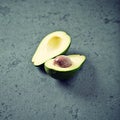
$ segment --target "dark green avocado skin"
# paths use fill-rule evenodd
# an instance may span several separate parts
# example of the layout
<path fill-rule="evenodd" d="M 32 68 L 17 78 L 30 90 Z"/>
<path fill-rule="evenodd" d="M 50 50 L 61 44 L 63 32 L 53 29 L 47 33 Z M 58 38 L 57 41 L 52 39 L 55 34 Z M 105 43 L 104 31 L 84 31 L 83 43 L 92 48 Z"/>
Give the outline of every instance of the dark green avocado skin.
<path fill-rule="evenodd" d="M 56 71 L 53 69 L 49 69 L 46 67 L 45 66 L 45 71 L 52 77 L 56 79 L 62 80 L 66 80 L 72 78 L 70 77 L 74 77 L 73 76 L 77 70 L 77 69 L 72 71 L 62 72 Z"/>

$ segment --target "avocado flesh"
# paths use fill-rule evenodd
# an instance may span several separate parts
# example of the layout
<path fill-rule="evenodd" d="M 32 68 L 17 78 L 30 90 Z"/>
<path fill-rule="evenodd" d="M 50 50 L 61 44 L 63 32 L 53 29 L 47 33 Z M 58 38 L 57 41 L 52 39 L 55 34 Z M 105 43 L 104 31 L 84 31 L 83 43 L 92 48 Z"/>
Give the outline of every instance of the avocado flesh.
<path fill-rule="evenodd" d="M 32 61 L 35 66 L 38 66 L 44 63 L 48 60 L 54 57 L 64 53 L 67 51 L 70 45 L 71 41 L 71 39 L 69 35 L 63 31 L 55 31 L 57 32 L 53 32 L 49 34 L 45 37 L 43 38 L 35 52 L 32 58 Z"/>
<path fill-rule="evenodd" d="M 76 71 L 80 69 L 81 65 L 83 64 L 86 59 L 87 58 L 83 55 L 76 54 L 74 55 L 68 55 L 68 56 L 71 60 L 72 61 L 72 65 L 66 68 L 64 68 L 54 65 L 54 59 L 51 59 L 47 61 L 44 65 L 45 71 L 51 76 L 57 79 L 63 79 L 61 80 L 66 79 L 68 79 L 72 77 L 76 72 Z"/>

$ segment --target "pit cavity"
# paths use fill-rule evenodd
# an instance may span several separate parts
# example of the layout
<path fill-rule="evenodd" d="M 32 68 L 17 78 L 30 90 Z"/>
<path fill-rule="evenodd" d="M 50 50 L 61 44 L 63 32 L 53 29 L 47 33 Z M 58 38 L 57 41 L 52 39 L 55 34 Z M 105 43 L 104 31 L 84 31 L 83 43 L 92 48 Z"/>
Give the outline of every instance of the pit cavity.
<path fill-rule="evenodd" d="M 48 42 L 48 46 L 49 50 L 51 50 L 59 48 L 60 44 L 61 44 L 62 40 L 60 37 L 56 36 L 52 37 Z"/>

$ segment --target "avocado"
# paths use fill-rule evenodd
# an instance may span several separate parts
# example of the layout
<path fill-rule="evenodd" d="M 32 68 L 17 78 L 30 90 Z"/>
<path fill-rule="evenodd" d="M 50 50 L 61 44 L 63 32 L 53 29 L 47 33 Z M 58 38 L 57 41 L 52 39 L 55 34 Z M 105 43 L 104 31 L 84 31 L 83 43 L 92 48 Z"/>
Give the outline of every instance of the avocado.
<path fill-rule="evenodd" d="M 71 55 L 65 56 L 64 55 L 56 56 L 58 57 L 49 60 L 44 63 L 44 67 L 46 72 L 51 76 L 54 78 L 62 80 L 65 80 L 71 78 L 76 72 L 77 71 L 79 70 L 81 66 L 84 62 L 86 59 L 87 58 L 83 55 L 75 54 Z"/>
<path fill-rule="evenodd" d="M 71 39 L 69 35 L 66 32 L 62 31 L 57 31 L 53 32 L 49 34 L 42 39 L 35 52 L 32 58 L 32 61 L 35 66 L 39 66 L 46 62 L 48 60 L 57 56 L 61 54 L 64 54 L 68 49 L 71 43 Z"/>

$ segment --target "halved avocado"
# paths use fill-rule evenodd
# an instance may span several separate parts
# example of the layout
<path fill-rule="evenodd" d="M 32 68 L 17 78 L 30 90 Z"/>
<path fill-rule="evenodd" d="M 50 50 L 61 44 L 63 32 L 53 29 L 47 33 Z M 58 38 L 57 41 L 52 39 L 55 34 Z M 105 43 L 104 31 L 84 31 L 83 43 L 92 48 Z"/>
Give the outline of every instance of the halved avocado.
<path fill-rule="evenodd" d="M 81 66 L 84 62 L 86 59 L 87 58 L 83 55 L 76 54 L 74 55 L 69 55 L 67 56 L 71 61 L 72 64 L 68 67 L 60 67 L 60 66 L 55 64 L 55 60 L 56 58 L 51 59 L 47 61 L 44 65 L 45 71 L 51 76 L 57 79 L 64 80 L 71 78 L 77 70 L 79 70 Z"/>
<path fill-rule="evenodd" d="M 48 60 L 54 57 L 64 53 L 67 51 L 71 43 L 71 39 L 69 35 L 63 31 L 55 31 L 57 32 L 53 32 L 49 34 L 45 37 L 43 38 L 38 47 L 33 56 L 32 61 L 35 66 L 39 66 L 46 62 Z"/>

